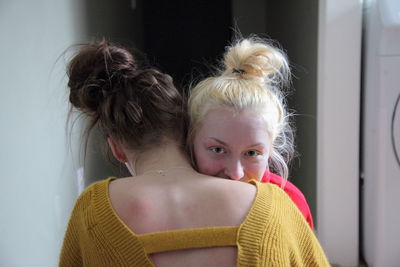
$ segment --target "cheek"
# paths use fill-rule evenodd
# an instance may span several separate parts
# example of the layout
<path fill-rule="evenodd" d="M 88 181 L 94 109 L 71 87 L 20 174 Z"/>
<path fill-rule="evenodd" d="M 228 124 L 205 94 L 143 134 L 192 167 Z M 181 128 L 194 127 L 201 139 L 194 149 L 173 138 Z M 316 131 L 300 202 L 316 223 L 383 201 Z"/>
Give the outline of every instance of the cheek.
<path fill-rule="evenodd" d="M 219 165 L 220 165 L 217 160 L 211 158 L 205 150 L 201 148 L 196 148 L 196 145 L 194 148 L 194 156 L 196 163 L 197 169 L 200 173 L 213 176 L 220 170 Z"/>
<path fill-rule="evenodd" d="M 218 165 L 209 161 L 203 161 L 202 163 L 198 165 L 199 172 L 206 175 L 215 176 L 219 176 L 216 174 L 218 174 L 220 169 Z"/>
<path fill-rule="evenodd" d="M 207 156 L 207 154 L 203 152 L 197 152 L 199 153 L 195 153 L 196 164 L 199 172 L 203 174 L 210 175 L 215 175 L 218 170 L 218 163 L 214 160 Z"/>
<path fill-rule="evenodd" d="M 266 159 L 259 162 L 253 164 L 249 164 L 247 167 L 246 173 L 249 178 L 259 180 L 263 177 L 264 174 L 267 169 L 268 164 L 268 160 Z"/>

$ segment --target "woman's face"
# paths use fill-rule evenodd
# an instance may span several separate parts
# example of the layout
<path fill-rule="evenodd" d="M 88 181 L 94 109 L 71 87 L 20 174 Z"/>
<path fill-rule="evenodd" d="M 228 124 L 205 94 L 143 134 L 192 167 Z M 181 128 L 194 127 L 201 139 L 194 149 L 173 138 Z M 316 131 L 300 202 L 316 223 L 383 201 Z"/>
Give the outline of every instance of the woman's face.
<path fill-rule="evenodd" d="M 266 124 L 262 117 L 255 111 L 244 111 L 237 113 L 230 109 L 216 109 L 208 112 L 201 124 L 194 137 L 194 155 L 199 172 L 209 175 L 236 180 L 247 181 L 251 179 L 260 180 L 262 177 L 268 165 L 271 143 L 267 130 Z"/>

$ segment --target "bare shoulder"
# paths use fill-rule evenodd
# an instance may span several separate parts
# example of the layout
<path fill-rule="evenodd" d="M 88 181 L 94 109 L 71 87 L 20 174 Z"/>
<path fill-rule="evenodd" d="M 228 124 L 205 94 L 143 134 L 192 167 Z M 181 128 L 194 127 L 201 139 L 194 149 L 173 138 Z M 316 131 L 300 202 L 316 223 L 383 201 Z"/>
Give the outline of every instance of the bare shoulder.
<path fill-rule="evenodd" d="M 220 219 L 220 225 L 238 225 L 242 223 L 247 215 L 253 204 L 257 193 L 257 187 L 254 185 L 238 181 L 211 177 L 209 185 L 207 185 L 205 190 L 208 202 L 210 207 L 214 206 L 215 208 L 210 211 L 213 216 Z"/>
<path fill-rule="evenodd" d="M 224 179 L 218 179 L 218 177 L 214 183 L 215 185 L 215 190 L 220 194 L 222 194 L 228 199 L 234 200 L 236 204 L 251 204 L 254 200 L 257 189 L 255 185 L 243 182 Z"/>
<path fill-rule="evenodd" d="M 251 207 L 255 198 L 257 189 L 254 185 L 241 182 L 205 176 L 192 179 L 183 179 L 178 182 L 165 180 L 161 180 L 126 178 L 115 180 L 110 183 L 109 192 L 111 203 L 116 213 L 128 227 L 138 234 L 145 233 L 178 229 L 195 228 L 214 226 L 231 226 L 240 225 L 243 221 Z"/>
<path fill-rule="evenodd" d="M 149 211 L 143 196 L 143 190 L 140 189 L 132 178 L 120 178 L 110 182 L 109 187 L 109 198 L 112 206 L 117 216 L 130 228 L 134 231 L 139 230 L 135 224 L 137 224 L 138 220 L 134 220 L 134 218 L 143 218 L 144 214 Z"/>

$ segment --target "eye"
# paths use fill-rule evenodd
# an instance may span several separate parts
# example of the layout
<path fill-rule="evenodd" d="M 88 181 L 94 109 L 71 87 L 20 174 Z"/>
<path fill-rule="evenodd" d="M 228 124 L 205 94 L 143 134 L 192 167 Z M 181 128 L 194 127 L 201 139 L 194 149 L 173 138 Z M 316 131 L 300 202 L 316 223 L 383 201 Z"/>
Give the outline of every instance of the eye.
<path fill-rule="evenodd" d="M 223 148 L 219 147 L 214 147 L 212 148 L 209 149 L 214 153 L 219 154 L 224 154 L 225 152 L 225 150 Z"/>
<path fill-rule="evenodd" d="M 250 150 L 246 152 L 245 155 L 251 157 L 255 157 L 261 154 L 257 151 L 255 150 Z"/>

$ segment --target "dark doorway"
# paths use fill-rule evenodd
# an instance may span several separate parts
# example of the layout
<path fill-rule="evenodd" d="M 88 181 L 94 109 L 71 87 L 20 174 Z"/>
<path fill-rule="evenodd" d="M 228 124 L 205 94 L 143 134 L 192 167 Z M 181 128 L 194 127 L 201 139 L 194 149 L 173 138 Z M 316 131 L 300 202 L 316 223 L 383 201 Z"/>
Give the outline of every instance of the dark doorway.
<path fill-rule="evenodd" d="M 158 66 L 163 71 L 169 74 L 174 78 L 176 86 L 183 88 L 191 81 L 193 76 L 197 79 L 199 75 L 203 76 L 209 74 L 210 70 L 206 63 L 216 64 L 217 59 L 221 57 L 225 47 L 231 39 L 231 21 L 232 23 L 231 0 L 215 1 L 194 0 L 190 1 L 177 1 L 147 0 L 142 2 L 143 17 L 143 49 L 146 54 L 151 56 L 150 61 L 152 64 Z"/>

